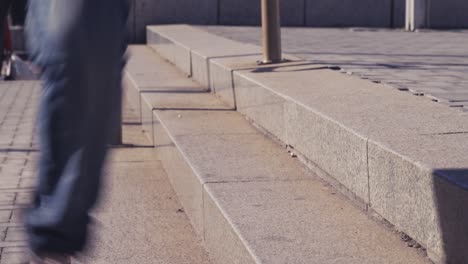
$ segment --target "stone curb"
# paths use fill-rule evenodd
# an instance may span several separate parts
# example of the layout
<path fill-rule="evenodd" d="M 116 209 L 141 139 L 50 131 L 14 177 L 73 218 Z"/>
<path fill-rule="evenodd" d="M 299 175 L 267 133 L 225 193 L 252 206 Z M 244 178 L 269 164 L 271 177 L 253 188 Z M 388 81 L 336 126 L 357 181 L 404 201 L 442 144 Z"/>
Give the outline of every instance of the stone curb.
<path fill-rule="evenodd" d="M 127 99 L 142 109 L 142 124 L 159 153 L 158 158 L 162 163 L 194 228 L 198 232 L 216 263 L 308 263 L 313 260 L 318 263 L 336 263 L 337 249 L 344 259 L 353 256 L 347 263 L 375 263 L 379 261 L 391 263 L 402 263 L 407 260 L 413 263 L 426 263 L 427 260 L 406 247 L 395 234 L 387 230 L 333 191 L 312 172 L 288 154 L 285 149 L 266 138 L 237 112 L 209 93 L 178 92 L 182 86 L 168 86 L 163 93 L 145 92 L 135 85 L 126 85 Z M 146 78 L 135 71 L 144 71 L 144 67 L 132 72 L 137 65 L 136 59 L 130 59 L 126 77 L 128 83 L 137 83 Z M 131 53 L 146 57 L 144 47 L 131 47 Z M 161 60 L 154 60 L 153 68 L 165 69 L 168 64 Z M 128 95 L 135 92 L 131 90 L 136 90 L 141 99 L 137 100 Z M 174 82 L 185 79 L 179 71 L 179 77 L 171 77 Z M 165 77 L 161 75 L 160 80 L 154 79 L 155 83 L 165 83 Z"/>
<path fill-rule="evenodd" d="M 254 62 L 258 55 L 247 52 L 241 48 L 245 45 L 185 26 L 148 26 L 149 45 L 159 51 L 161 46 L 170 47 L 172 51 L 184 48 L 190 52 L 191 59 L 186 59 L 183 67 L 191 72 L 207 72 L 208 78 L 195 78 L 203 83 L 209 80 L 209 88 L 227 103 L 234 107 L 268 133 L 294 149 L 307 162 L 319 167 L 332 177 L 331 181 L 338 184 L 365 206 L 413 238 L 426 248 L 434 261 L 441 262 L 452 260 L 468 262 L 468 253 L 463 250 L 453 250 L 463 245 L 468 246 L 468 227 L 456 224 L 468 221 L 468 215 L 462 206 L 468 199 L 468 193 L 465 187 L 468 180 L 468 115 L 428 101 L 386 88 L 384 86 L 333 71 L 324 66 L 305 61 L 295 61 L 279 66 L 256 66 Z M 161 55 L 178 65 L 173 53 L 162 52 Z M 201 57 L 202 63 L 193 63 L 195 57 Z M 204 41 L 197 40 L 200 33 Z M 229 55 L 222 56 L 222 49 Z M 217 50 L 212 54 L 209 47 Z"/>

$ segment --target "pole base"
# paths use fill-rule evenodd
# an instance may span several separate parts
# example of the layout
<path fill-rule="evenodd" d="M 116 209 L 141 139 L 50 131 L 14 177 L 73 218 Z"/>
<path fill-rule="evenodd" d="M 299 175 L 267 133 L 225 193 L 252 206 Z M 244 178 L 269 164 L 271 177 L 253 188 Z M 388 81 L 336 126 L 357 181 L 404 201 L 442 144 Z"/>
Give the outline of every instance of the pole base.
<path fill-rule="evenodd" d="M 268 60 L 259 60 L 257 61 L 257 65 L 265 65 L 278 64 L 288 62 L 290 61 L 286 59 L 282 59 L 278 61 Z"/>

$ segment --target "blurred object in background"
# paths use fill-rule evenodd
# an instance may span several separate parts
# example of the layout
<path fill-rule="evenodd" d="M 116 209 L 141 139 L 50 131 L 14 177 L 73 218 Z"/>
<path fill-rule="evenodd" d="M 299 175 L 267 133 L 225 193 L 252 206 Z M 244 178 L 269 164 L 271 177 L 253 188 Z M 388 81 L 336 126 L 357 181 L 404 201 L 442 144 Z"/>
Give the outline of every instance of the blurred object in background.
<path fill-rule="evenodd" d="M 0 0 L 0 63 L 1 67 L 0 72 L 0 80 L 28 80 L 37 79 L 37 76 L 31 68 L 29 64 L 20 57 L 21 56 L 25 57 L 24 51 L 23 28 L 25 21 L 27 0 Z"/>
<path fill-rule="evenodd" d="M 17 54 L 13 53 L 10 58 L 10 78 L 14 80 L 36 80 L 39 78 L 40 70 L 38 69 L 28 61 L 23 59 L 19 56 Z"/>

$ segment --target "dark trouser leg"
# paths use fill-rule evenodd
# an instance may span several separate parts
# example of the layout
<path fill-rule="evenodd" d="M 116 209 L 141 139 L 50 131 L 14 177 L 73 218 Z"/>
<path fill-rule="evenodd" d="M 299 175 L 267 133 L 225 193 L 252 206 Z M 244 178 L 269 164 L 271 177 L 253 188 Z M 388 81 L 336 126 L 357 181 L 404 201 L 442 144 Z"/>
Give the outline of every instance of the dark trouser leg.
<path fill-rule="evenodd" d="M 0 0 L 0 65 L 4 58 L 5 31 L 6 21 L 7 15 L 13 0 Z"/>
<path fill-rule="evenodd" d="M 26 12 L 27 0 L 15 0 L 12 4 L 11 8 L 11 12 L 12 24 L 15 25 L 24 25 Z"/>
<path fill-rule="evenodd" d="M 34 207 L 28 214 L 26 224 L 31 248 L 36 251 L 71 253 L 82 250 L 86 242 L 89 219 L 89 211 L 95 203 L 99 193 L 101 170 L 105 159 L 107 144 L 109 139 L 112 115 L 121 105 L 121 76 L 124 47 L 125 25 L 128 6 L 125 0 L 30 0 L 26 31 L 29 51 L 35 63 L 42 67 L 43 92 L 38 122 L 41 142 L 41 153 L 39 163 L 39 180 Z"/>

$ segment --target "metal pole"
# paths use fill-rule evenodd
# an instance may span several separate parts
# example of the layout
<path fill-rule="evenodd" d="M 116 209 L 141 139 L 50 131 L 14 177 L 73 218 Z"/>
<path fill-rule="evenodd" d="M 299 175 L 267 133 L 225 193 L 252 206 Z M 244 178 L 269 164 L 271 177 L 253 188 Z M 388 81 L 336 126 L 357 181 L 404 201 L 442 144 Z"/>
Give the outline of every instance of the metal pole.
<path fill-rule="evenodd" d="M 429 26 L 428 15 L 429 1 L 425 0 L 406 0 L 406 22 L 405 29 L 408 31 L 414 31 L 421 28 L 425 28 Z"/>
<path fill-rule="evenodd" d="M 263 42 L 263 53 L 264 57 L 262 63 L 277 63 L 282 61 L 281 40 L 280 17 L 280 11 L 279 0 L 261 0 L 262 12 L 262 20 Z"/>

